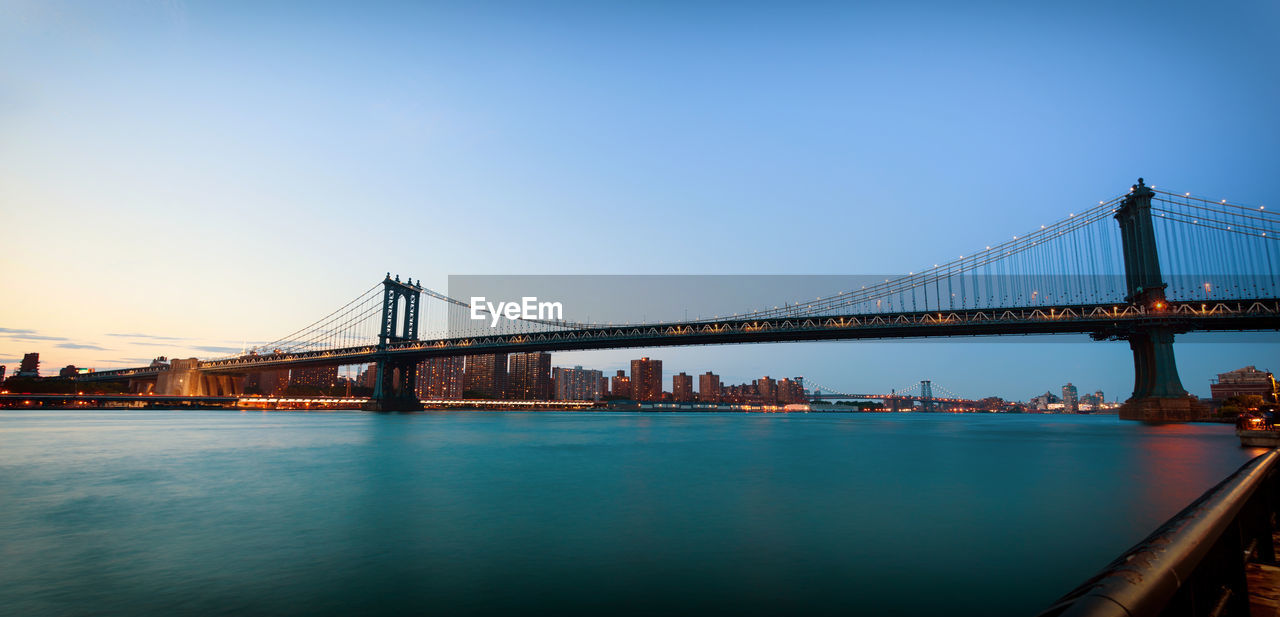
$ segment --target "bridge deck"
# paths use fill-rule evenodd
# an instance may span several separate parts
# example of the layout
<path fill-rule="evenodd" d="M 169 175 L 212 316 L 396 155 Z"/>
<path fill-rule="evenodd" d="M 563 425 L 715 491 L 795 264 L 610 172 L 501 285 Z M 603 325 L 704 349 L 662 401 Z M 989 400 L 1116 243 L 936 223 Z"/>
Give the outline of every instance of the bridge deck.
<path fill-rule="evenodd" d="M 421 360 L 430 357 L 537 351 L 562 351 L 776 342 L 1083 333 L 1107 338 L 1137 325 L 1163 325 L 1182 331 L 1280 330 L 1280 300 L 1268 298 L 1205 303 L 1200 301 L 1170 302 L 1167 309 L 1156 313 L 1135 305 L 1098 304 L 998 309 L 979 309 L 799 318 L 782 317 L 758 320 L 730 320 L 652 324 L 463 337 L 394 343 L 381 351 L 376 345 L 282 354 L 257 355 L 201 362 L 198 369 L 204 372 L 242 373 L 276 368 L 342 364 L 363 364 L 385 359 Z M 81 375 L 83 382 L 155 377 L 163 368 L 141 367 Z"/>

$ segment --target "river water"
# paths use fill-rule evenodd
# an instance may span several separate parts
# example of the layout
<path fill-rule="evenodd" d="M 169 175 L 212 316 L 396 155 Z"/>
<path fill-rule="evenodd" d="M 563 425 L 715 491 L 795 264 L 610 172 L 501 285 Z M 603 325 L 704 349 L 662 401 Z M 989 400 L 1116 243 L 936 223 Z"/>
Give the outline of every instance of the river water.
<path fill-rule="evenodd" d="M 9 615 L 793 614 L 936 615 L 1032 615 L 1115 557 L 1261 450 L 1242 449 L 1226 425 L 1145 426 L 1105 416 L 890 414 L 739 414 L 558 412 L 459 412 L 385 415 L 351 412 L 119 411 L 0 410 L 0 612 Z"/>

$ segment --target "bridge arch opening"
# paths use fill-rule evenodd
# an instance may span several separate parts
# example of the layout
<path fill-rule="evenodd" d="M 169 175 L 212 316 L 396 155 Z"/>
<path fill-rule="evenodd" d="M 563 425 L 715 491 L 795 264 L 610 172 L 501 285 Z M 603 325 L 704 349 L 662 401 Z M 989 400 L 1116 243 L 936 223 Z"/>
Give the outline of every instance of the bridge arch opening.
<path fill-rule="evenodd" d="M 407 311 L 408 305 L 407 297 L 403 294 L 398 294 L 395 301 L 396 305 L 396 321 L 393 325 L 392 331 L 394 336 L 403 338 L 407 336 L 407 331 L 408 316 Z"/>

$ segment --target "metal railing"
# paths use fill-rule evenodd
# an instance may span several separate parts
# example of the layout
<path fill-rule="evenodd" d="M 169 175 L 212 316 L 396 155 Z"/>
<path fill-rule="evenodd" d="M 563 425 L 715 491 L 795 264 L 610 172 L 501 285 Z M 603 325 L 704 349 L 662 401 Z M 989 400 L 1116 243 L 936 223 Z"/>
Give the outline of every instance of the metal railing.
<path fill-rule="evenodd" d="M 1275 565 L 1276 555 L 1273 539 L 1280 494 L 1280 450 L 1273 450 L 1251 460 L 1098 573 L 1049 607 L 1039 617 L 1143 617 L 1161 615 L 1196 616 L 1246 616 L 1250 615 L 1249 585 L 1245 570 L 1250 562 Z"/>

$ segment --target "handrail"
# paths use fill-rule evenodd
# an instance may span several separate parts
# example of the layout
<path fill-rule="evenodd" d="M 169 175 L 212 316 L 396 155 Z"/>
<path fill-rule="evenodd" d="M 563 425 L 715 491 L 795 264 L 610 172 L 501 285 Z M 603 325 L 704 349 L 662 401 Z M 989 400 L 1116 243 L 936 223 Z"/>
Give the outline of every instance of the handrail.
<path fill-rule="evenodd" d="M 1248 595 L 1245 565 L 1254 554 L 1263 561 L 1275 561 L 1272 533 L 1274 529 L 1277 482 L 1280 478 L 1280 450 L 1274 449 L 1255 458 L 1214 487 L 1095 575 L 1049 607 L 1038 617 L 1143 617 L 1175 613 L 1181 615 L 1248 615 Z"/>

